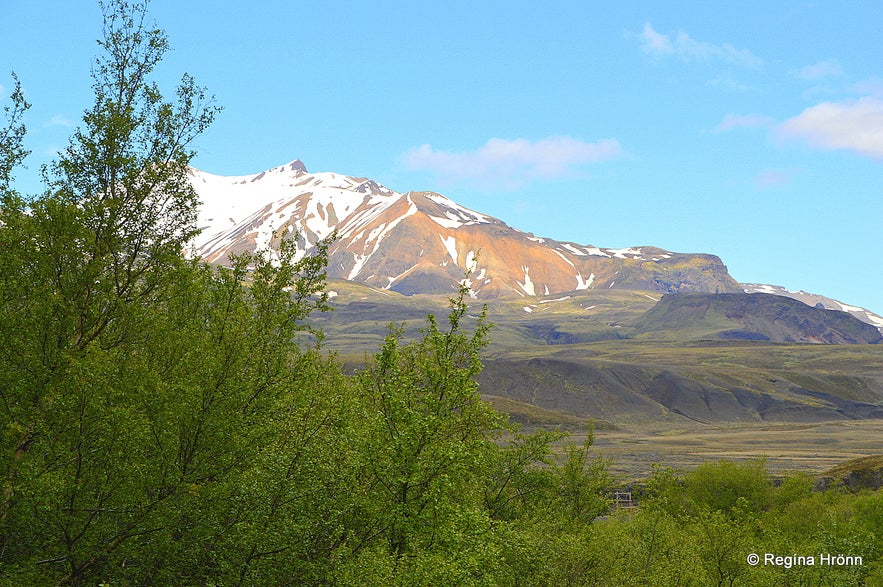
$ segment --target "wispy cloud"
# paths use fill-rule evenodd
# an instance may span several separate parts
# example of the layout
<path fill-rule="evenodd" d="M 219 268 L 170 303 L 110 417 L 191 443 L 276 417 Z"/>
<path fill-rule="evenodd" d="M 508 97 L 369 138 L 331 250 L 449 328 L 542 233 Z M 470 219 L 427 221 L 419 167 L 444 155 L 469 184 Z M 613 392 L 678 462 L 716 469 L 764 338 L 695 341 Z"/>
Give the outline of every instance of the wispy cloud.
<path fill-rule="evenodd" d="M 56 114 L 49 119 L 44 125 L 46 128 L 53 127 L 73 128 L 75 125 L 71 120 L 67 118 L 62 115 Z"/>
<path fill-rule="evenodd" d="M 649 22 L 645 22 L 642 33 L 639 36 L 641 42 L 642 50 L 646 53 L 658 56 L 666 56 L 675 54 L 676 52 L 671 40 L 667 35 L 661 34 L 656 31 Z"/>
<path fill-rule="evenodd" d="M 534 141 L 523 139 L 510 140 L 493 138 L 476 150 L 460 152 L 437 150 L 427 143 L 411 149 L 402 156 L 402 163 L 409 169 L 430 171 L 446 181 L 460 181 L 464 180 L 510 188 L 515 188 L 533 179 L 559 179 L 572 174 L 580 166 L 614 159 L 624 154 L 620 144 L 614 139 L 605 139 L 590 143 L 569 137 L 556 136 Z"/>
<path fill-rule="evenodd" d="M 759 114 L 750 114 L 740 115 L 728 113 L 719 124 L 711 130 L 715 133 L 722 133 L 741 128 L 749 128 L 765 126 L 771 124 L 774 120 L 773 118 Z"/>
<path fill-rule="evenodd" d="M 643 51 L 649 55 L 659 58 L 670 57 L 677 57 L 685 61 L 711 62 L 720 61 L 748 69 L 757 69 L 763 66 L 763 60 L 756 56 L 747 49 L 739 49 L 728 43 L 717 44 L 693 39 L 687 32 L 680 31 L 676 34 L 668 35 L 656 31 L 648 21 L 638 37 Z"/>
<path fill-rule="evenodd" d="M 840 63 L 835 59 L 828 59 L 803 67 L 796 72 L 799 78 L 810 81 L 818 81 L 824 79 L 841 76 L 843 73 Z"/>
<path fill-rule="evenodd" d="M 836 102 L 824 102 L 806 109 L 798 115 L 780 124 L 777 129 L 778 134 L 784 138 L 801 140 L 814 147 L 822 149 L 847 149 L 867 157 L 883 160 L 883 100 L 873 97 L 864 97 L 859 99 Z"/>
<path fill-rule="evenodd" d="M 763 171 L 755 177 L 755 185 L 760 189 L 771 189 L 789 184 L 796 176 L 803 172 L 803 170 L 797 169 L 768 169 Z"/>
<path fill-rule="evenodd" d="M 743 93 L 757 90 L 757 89 L 738 80 L 728 73 L 724 73 L 706 82 L 707 86 Z"/>
<path fill-rule="evenodd" d="M 856 89 L 859 94 L 866 96 L 874 96 L 883 99 L 883 78 L 873 77 L 856 84 Z"/>

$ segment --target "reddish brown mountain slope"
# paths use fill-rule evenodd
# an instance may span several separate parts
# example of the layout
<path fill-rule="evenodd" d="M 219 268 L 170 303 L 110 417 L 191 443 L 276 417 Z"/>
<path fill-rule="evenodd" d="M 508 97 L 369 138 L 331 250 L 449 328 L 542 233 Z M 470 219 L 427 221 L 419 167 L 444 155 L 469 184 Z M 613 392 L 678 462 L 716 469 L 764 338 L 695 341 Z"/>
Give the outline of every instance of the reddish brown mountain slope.
<path fill-rule="evenodd" d="M 652 247 L 610 249 L 534 237 L 489 216 L 464 208 L 442 195 L 429 192 L 397 193 L 370 180 L 331 173 L 309 174 L 303 164 L 298 161 L 251 176 L 223 177 L 192 170 L 191 179 L 204 204 L 199 223 L 203 231 L 196 244 L 197 254 L 212 263 L 226 263 L 230 254 L 273 247 L 278 243 L 278 235 L 296 232 L 305 253 L 320 240 L 336 232 L 338 238 L 329 249 L 328 276 L 340 277 L 407 294 L 452 292 L 466 278 L 476 298 L 555 294 L 567 291 L 597 288 L 633 289 L 666 292 L 741 292 L 717 256 L 701 254 L 679 254 Z"/>

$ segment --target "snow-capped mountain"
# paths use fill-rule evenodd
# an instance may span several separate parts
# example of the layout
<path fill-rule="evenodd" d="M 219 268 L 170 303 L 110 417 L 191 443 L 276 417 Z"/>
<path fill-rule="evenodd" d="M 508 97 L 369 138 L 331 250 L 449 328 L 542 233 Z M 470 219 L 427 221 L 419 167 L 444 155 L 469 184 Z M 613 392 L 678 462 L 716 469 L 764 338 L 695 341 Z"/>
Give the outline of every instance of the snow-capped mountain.
<path fill-rule="evenodd" d="M 801 291 L 791 291 L 781 286 L 761 284 L 741 284 L 746 293 L 765 293 L 787 297 L 798 300 L 808 305 L 825 309 L 847 312 L 862 321 L 875 326 L 883 333 L 883 317 L 873 313 L 863 308 L 852 306 L 824 296 Z"/>
<path fill-rule="evenodd" d="M 244 176 L 219 176 L 192 169 L 191 181 L 202 202 L 198 226 L 203 230 L 195 243 L 197 254 L 211 263 L 226 264 L 229 255 L 247 250 L 274 249 L 280 234 L 295 231 L 304 253 L 335 232 L 338 236 L 329 249 L 328 274 L 403 293 L 451 293 L 465 280 L 476 297 L 531 296 L 594 288 L 633 289 L 666 292 L 694 291 L 716 293 L 742 291 L 718 258 L 712 255 L 675 253 L 652 247 L 611 249 L 541 238 L 512 228 L 500 220 L 465 208 L 441 194 L 429 192 L 397 192 L 368 179 L 330 173 L 309 173 L 303 163 L 298 160 L 257 174 Z"/>

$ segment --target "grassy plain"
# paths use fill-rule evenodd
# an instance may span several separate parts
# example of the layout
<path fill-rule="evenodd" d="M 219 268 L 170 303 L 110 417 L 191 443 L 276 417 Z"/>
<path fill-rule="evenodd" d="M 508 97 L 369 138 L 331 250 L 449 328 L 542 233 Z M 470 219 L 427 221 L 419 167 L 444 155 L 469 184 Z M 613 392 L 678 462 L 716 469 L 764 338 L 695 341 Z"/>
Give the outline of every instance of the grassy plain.
<path fill-rule="evenodd" d="M 686 471 L 705 461 L 724 459 L 738 461 L 764 458 L 768 469 L 774 476 L 800 471 L 817 477 L 849 459 L 880 454 L 883 449 L 883 420 L 869 420 L 782 424 L 725 425 L 691 428 L 677 428 L 664 425 L 632 427 L 621 427 L 615 430 L 596 430 L 593 453 L 611 460 L 611 470 L 620 481 L 625 483 L 643 479 L 650 476 L 654 463 Z M 580 443 L 585 435 L 573 433 L 570 440 Z"/>

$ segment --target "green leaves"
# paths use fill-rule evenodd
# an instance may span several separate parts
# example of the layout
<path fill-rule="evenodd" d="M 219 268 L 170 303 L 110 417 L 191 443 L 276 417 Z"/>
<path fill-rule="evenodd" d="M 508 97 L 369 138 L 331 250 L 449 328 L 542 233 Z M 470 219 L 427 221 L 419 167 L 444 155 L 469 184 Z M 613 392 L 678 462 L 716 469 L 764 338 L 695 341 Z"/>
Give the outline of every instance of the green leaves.
<path fill-rule="evenodd" d="M 197 197 L 186 179 L 191 155 L 186 146 L 208 127 L 219 110 L 189 76 L 184 76 L 177 90 L 177 102 L 165 102 L 157 86 L 148 78 L 169 47 L 163 31 L 146 27 L 146 4 L 114 0 L 101 4 L 104 14 L 104 38 L 99 44 L 104 50 L 92 69 L 95 103 L 83 116 L 83 126 L 76 130 L 68 146 L 48 171 L 49 191 L 42 201 L 55 201 L 55 207 L 71 206 L 83 233 L 74 239 L 81 253 L 81 262 L 92 283 L 102 283 L 108 291 L 89 289 L 84 295 L 109 305 L 108 296 L 125 303 L 147 303 L 170 268 L 180 262 L 180 254 L 195 234 Z M 84 309 L 84 319 L 90 320 L 94 309 Z"/>
<path fill-rule="evenodd" d="M 372 526 L 381 526 L 391 556 L 398 558 L 409 555 L 416 549 L 430 548 L 444 541 L 445 530 L 453 519 L 467 511 L 480 510 L 480 503 L 481 455 L 503 428 L 503 421 L 479 396 L 474 378 L 482 366 L 477 354 L 486 343 L 487 325 L 483 314 L 477 319 L 475 329 L 470 336 L 460 328 L 466 313 L 465 290 L 452 300 L 447 331 L 440 330 L 434 316 L 429 316 L 421 340 L 404 346 L 401 342 L 402 331 L 393 327 L 373 365 L 359 375 L 359 386 L 366 405 L 366 431 L 363 441 L 373 488 L 370 498 L 379 518 Z"/>
<path fill-rule="evenodd" d="M 23 147 L 23 140 L 26 133 L 26 128 L 22 121 L 22 117 L 30 106 L 24 97 L 18 77 L 12 72 L 12 77 L 14 81 L 14 88 L 10 96 L 11 105 L 4 105 L 3 110 L 6 120 L 6 126 L 0 129 L 0 199 L 0 203 L 5 203 L 6 198 L 11 195 L 10 190 L 13 169 L 20 165 L 29 152 Z"/>

